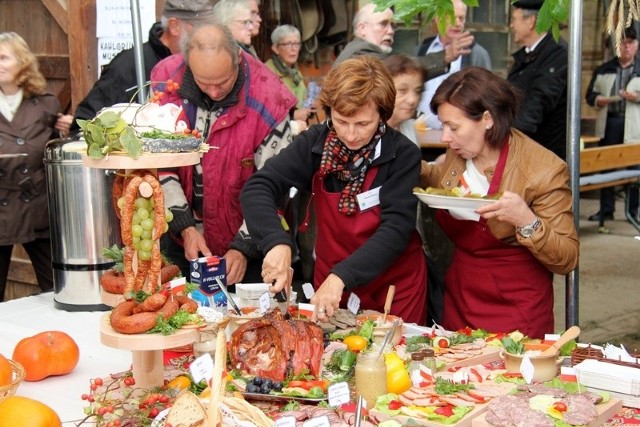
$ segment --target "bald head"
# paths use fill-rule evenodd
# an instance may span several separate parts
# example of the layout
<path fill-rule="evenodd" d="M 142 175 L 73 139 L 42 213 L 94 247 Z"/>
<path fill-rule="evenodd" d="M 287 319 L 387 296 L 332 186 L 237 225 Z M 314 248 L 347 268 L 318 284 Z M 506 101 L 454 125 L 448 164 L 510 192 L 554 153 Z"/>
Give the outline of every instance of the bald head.
<path fill-rule="evenodd" d="M 231 91 L 237 79 L 240 60 L 240 49 L 229 30 L 223 26 L 212 24 L 197 28 L 190 34 L 185 51 L 185 57 L 198 87 L 212 99 L 218 101 L 224 99 Z"/>

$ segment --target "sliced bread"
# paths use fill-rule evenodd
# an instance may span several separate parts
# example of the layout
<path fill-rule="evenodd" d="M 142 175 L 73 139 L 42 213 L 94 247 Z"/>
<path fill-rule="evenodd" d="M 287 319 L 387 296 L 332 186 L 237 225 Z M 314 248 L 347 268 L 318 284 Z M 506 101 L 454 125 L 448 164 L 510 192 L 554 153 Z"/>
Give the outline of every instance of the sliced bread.
<path fill-rule="evenodd" d="M 173 427 L 196 427 L 205 425 L 206 415 L 207 417 L 206 410 L 196 395 L 189 391 L 185 390 L 179 394 L 171 408 L 165 420 L 165 424 L 169 424 Z"/>

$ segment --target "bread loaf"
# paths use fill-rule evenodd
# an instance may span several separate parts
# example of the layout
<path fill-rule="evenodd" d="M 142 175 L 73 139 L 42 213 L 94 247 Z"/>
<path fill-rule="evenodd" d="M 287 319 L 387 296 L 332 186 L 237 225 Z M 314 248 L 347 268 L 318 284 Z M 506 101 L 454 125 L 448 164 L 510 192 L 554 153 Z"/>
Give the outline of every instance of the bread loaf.
<path fill-rule="evenodd" d="M 205 409 L 196 395 L 187 390 L 185 390 L 179 394 L 171 408 L 164 422 L 174 427 L 194 427 L 203 426 L 205 423 L 207 414 Z"/>

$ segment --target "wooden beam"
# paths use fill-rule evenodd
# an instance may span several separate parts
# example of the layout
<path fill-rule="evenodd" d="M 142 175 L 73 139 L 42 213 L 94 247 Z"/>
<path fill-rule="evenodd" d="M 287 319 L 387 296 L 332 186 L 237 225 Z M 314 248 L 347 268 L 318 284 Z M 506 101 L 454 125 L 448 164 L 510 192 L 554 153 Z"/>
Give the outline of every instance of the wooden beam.
<path fill-rule="evenodd" d="M 70 73 L 72 81 L 72 109 L 74 112 L 76 108 L 91 88 L 97 77 L 97 50 L 96 27 L 96 7 L 95 0 L 68 0 L 68 16 L 73 17 L 69 22 L 69 30 L 68 34 L 69 46 Z"/>
<path fill-rule="evenodd" d="M 69 22 L 67 10 L 68 6 L 67 4 L 67 0 L 41 0 L 43 4 L 64 32 L 68 35 L 68 24 Z"/>
<path fill-rule="evenodd" d="M 71 90 L 71 80 L 67 79 L 57 95 L 60 104 L 63 112 L 68 112 L 69 114 L 73 114 L 74 110 L 71 110 L 72 99 Z"/>

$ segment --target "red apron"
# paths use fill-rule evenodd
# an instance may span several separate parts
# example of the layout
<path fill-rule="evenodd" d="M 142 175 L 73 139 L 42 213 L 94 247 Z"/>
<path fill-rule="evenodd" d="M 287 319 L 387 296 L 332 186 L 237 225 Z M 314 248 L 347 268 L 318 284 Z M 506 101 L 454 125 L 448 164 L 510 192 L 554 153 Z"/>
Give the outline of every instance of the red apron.
<path fill-rule="evenodd" d="M 363 212 L 359 211 L 351 216 L 342 215 L 337 209 L 340 193 L 331 193 L 326 191 L 321 176 L 316 172 L 313 183 L 313 205 L 316 211 L 317 222 L 316 258 L 314 276 L 314 287 L 319 287 L 325 280 L 333 266 L 347 258 L 368 240 L 377 229 L 380 223 L 380 205 L 376 206 Z M 388 286 L 392 284 L 396 285 L 396 291 L 390 313 L 402 317 L 404 321 L 422 325 L 426 324 L 427 282 L 427 273 L 426 262 L 419 234 L 414 229 L 406 249 L 389 268 L 371 282 L 356 288 L 353 292 L 361 299 L 360 308 L 383 312 Z M 375 166 L 369 170 L 363 183 L 362 192 L 369 190 L 378 170 Z M 340 305 L 345 306 L 349 295 L 345 292 Z M 372 264 L 378 261 L 371 259 Z"/>
<path fill-rule="evenodd" d="M 554 328 L 552 274 L 526 248 L 507 244 L 497 239 L 492 235 L 483 218 L 479 221 L 459 220 L 451 216 L 447 211 L 439 210 L 436 214 L 436 219 L 443 230 L 455 245 L 454 257 L 445 277 L 445 288 L 443 326 L 450 330 L 457 330 L 468 326 L 475 329 L 482 328 L 492 332 L 509 332 L 517 330 L 532 338 L 543 338 L 545 333 L 554 333 Z M 505 144 L 500 156 L 489 190 L 489 194 L 497 192 L 501 181 L 509 145 Z"/>

